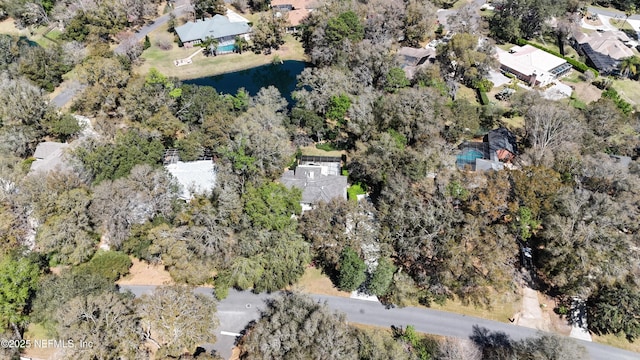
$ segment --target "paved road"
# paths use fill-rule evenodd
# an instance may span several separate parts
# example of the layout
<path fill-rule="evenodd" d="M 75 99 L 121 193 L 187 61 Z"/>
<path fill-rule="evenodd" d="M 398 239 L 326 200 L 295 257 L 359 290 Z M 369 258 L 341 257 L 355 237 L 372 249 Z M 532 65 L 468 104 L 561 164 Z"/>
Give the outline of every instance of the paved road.
<path fill-rule="evenodd" d="M 620 17 L 623 19 L 627 17 L 624 13 L 624 12 L 613 9 L 612 10 L 590 7 L 587 8 L 587 9 L 589 13 L 599 14 L 611 17 Z M 635 14 L 631 16 L 630 15 L 629 19 L 638 20 L 640 20 L 640 14 Z"/>
<path fill-rule="evenodd" d="M 170 19 L 170 14 L 172 13 L 177 17 L 181 16 L 188 10 L 188 6 L 186 6 L 189 0 L 179 0 L 175 2 L 175 9 L 170 13 L 164 14 L 151 23 L 144 26 L 135 33 L 135 37 L 137 41 L 141 41 L 144 37 L 164 24 Z M 78 81 L 65 81 L 60 85 L 63 89 L 60 93 L 51 100 L 51 103 L 60 108 L 63 107 L 73 99 L 84 87 Z M 121 54 L 124 52 L 124 48 L 123 44 L 120 44 L 114 49 L 114 53 Z"/>
<path fill-rule="evenodd" d="M 386 327 L 393 325 L 399 326 L 414 325 L 417 331 L 439 335 L 466 338 L 472 335 L 474 326 L 486 328 L 492 331 L 498 331 L 506 333 L 513 339 L 517 340 L 528 337 L 534 336 L 538 333 L 532 329 L 479 318 L 434 310 L 414 307 L 387 309 L 380 303 L 332 296 L 312 295 L 314 299 L 322 302 L 326 301 L 331 309 L 345 313 L 349 322 Z M 233 345 L 234 337 L 219 334 L 221 330 L 233 333 L 240 333 L 250 321 L 259 318 L 259 309 L 265 308 L 264 301 L 270 297 L 265 294 L 256 294 L 231 290 L 228 298 L 218 303 L 218 316 L 220 320 L 220 326 L 217 332 L 217 343 L 212 347 L 227 359 L 230 355 L 230 350 Z M 593 360 L 636 360 L 640 358 L 639 354 L 600 344 L 589 342 L 577 341 L 586 347 Z M 130 290 L 137 296 L 153 292 L 154 286 L 122 286 L 122 290 Z M 197 288 L 195 292 L 212 295 L 212 288 Z"/>

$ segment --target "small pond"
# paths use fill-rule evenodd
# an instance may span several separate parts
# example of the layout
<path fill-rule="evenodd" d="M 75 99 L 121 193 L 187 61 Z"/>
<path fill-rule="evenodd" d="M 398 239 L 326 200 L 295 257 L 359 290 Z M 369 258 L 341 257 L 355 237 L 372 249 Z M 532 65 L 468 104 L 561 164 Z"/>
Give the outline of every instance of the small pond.
<path fill-rule="evenodd" d="M 281 93 L 291 105 L 291 92 L 295 89 L 297 76 L 303 71 L 307 64 L 302 61 L 287 60 L 281 63 L 265 65 L 235 72 L 195 79 L 184 80 L 183 83 L 188 84 L 214 87 L 219 93 L 230 94 L 236 94 L 240 88 L 244 88 L 251 96 L 256 95 L 261 88 L 272 85 L 279 89 Z"/>

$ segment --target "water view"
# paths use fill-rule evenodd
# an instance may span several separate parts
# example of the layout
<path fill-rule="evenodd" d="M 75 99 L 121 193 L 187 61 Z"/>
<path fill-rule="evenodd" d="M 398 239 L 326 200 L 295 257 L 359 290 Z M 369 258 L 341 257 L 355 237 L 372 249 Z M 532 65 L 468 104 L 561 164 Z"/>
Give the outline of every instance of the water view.
<path fill-rule="evenodd" d="M 245 88 L 251 95 L 255 95 L 260 89 L 271 85 L 276 87 L 287 100 L 291 103 L 291 92 L 295 89 L 296 81 L 296 77 L 303 71 L 307 64 L 302 61 L 288 60 L 281 63 L 263 65 L 258 67 L 248 69 L 230 73 L 196 79 L 184 80 L 183 83 L 205 86 L 213 86 L 219 93 L 234 94 L 241 88 Z"/>

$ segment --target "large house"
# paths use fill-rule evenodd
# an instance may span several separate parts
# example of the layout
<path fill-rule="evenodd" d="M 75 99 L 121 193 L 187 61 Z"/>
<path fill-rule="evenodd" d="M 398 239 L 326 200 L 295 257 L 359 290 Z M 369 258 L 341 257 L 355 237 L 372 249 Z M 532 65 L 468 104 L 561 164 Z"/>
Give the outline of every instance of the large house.
<path fill-rule="evenodd" d="M 347 177 L 341 175 L 341 157 L 302 156 L 298 166 L 293 170 L 289 170 L 284 173 L 280 180 L 281 183 L 289 188 L 296 187 L 302 190 L 302 197 L 301 204 L 303 211 L 310 210 L 321 201 L 328 202 L 335 198 L 347 199 Z"/>
<path fill-rule="evenodd" d="M 298 28 L 303 20 L 308 17 L 311 12 L 317 6 L 317 2 L 314 0 L 272 0 L 270 3 L 271 8 L 276 12 L 276 16 L 286 16 L 287 21 L 286 32 L 290 33 L 294 33 L 298 31 Z"/>
<path fill-rule="evenodd" d="M 492 130 L 483 138 L 483 142 L 465 142 L 460 145 L 461 152 L 456 159 L 456 164 L 458 168 L 462 170 L 469 169 L 474 171 L 501 170 L 505 167 L 505 163 L 510 163 L 518 154 L 517 144 L 515 135 L 505 128 L 500 128 Z"/>
<path fill-rule="evenodd" d="M 596 32 L 589 34 L 578 32 L 574 33 L 575 47 L 588 58 L 590 64 L 600 72 L 604 74 L 609 74 L 617 71 L 621 59 L 635 55 L 630 48 L 630 39 L 623 31 L 606 31 L 604 32 Z"/>
<path fill-rule="evenodd" d="M 512 74 L 530 86 L 546 86 L 556 79 L 568 73 L 572 67 L 566 60 L 529 45 L 515 46 L 508 51 L 497 48 L 501 71 Z"/>
<path fill-rule="evenodd" d="M 400 61 L 401 67 L 404 71 L 407 78 L 412 79 L 418 69 L 423 65 L 429 62 L 433 62 L 436 56 L 436 52 L 434 48 L 421 48 L 401 47 L 397 54 Z"/>
<path fill-rule="evenodd" d="M 215 15 L 214 17 L 201 20 L 197 20 L 193 22 L 190 21 L 183 25 L 175 28 L 175 30 L 185 47 L 191 47 L 200 43 L 209 38 L 214 39 L 218 41 L 217 50 L 220 53 L 230 52 L 233 51 L 235 38 L 239 36 L 248 40 L 251 29 L 247 21 L 231 21 L 229 16 Z"/>

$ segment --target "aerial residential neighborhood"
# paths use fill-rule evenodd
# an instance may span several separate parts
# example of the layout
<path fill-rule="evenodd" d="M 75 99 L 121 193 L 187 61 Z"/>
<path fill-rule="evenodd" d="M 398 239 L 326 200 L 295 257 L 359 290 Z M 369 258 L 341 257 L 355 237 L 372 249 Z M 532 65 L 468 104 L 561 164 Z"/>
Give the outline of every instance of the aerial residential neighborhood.
<path fill-rule="evenodd" d="M 450 0 L 6 0 L 0 6 L 0 359 L 363 359 L 508 360 L 515 359 L 638 359 L 640 352 L 640 4 L 633 1 Z"/>

